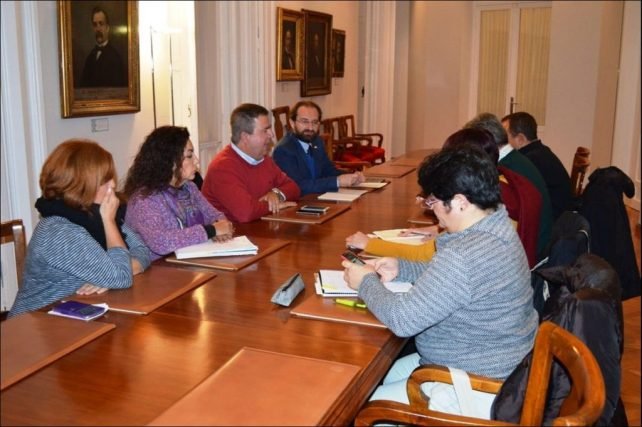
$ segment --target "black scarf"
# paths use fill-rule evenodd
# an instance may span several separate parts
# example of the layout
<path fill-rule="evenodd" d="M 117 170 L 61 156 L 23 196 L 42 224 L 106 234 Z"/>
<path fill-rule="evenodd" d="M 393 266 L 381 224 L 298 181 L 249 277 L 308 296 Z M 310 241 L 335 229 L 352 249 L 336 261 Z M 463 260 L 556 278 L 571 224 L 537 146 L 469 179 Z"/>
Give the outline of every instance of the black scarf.
<path fill-rule="evenodd" d="M 100 205 L 96 204 L 92 204 L 89 212 L 68 206 L 62 199 L 45 199 L 41 197 L 36 200 L 35 206 L 42 217 L 57 216 L 65 218 L 71 222 L 86 229 L 89 234 L 106 250 L 106 237 L 101 215 L 100 214 Z M 122 226 L 126 210 L 126 205 L 121 204 L 116 213 L 116 223 L 124 242 L 126 237 L 122 230 Z"/>

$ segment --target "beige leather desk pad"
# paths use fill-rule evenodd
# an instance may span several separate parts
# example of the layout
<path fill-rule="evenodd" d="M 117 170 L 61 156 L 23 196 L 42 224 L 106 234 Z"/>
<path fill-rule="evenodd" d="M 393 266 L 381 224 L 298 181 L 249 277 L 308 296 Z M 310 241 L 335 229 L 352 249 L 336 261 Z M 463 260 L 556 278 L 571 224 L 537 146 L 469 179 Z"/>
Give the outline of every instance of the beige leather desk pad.
<path fill-rule="evenodd" d="M 1 365 L 0 374 L 2 391 L 8 387 L 49 364 L 111 330 L 115 328 L 113 324 L 94 321 L 88 322 L 51 315 L 41 312 L 32 312 L 20 315 L 0 323 L 1 347 Z"/>
<path fill-rule="evenodd" d="M 350 203 L 342 203 L 332 204 L 317 202 L 316 200 L 309 203 L 305 202 L 300 203 L 300 205 L 311 204 L 330 207 L 326 213 L 319 216 L 297 214 L 296 211 L 300 206 L 285 209 L 276 214 L 273 214 L 261 217 L 262 220 L 309 224 L 321 224 L 350 209 Z"/>
<path fill-rule="evenodd" d="M 250 237 L 250 241 L 259 247 L 257 255 L 232 256 L 224 257 L 208 257 L 184 259 L 177 259 L 175 255 L 171 255 L 165 259 L 166 262 L 188 265 L 231 271 L 237 271 L 242 269 L 290 244 L 290 242 L 277 239 L 262 237 Z"/>
<path fill-rule="evenodd" d="M 398 178 L 406 175 L 416 169 L 416 166 L 398 165 L 384 163 L 368 168 L 363 171 L 364 175 L 368 177 L 374 176 L 379 177 L 394 178 Z"/>
<path fill-rule="evenodd" d="M 224 365 L 150 423 L 149 425 L 233 425 L 309 426 L 318 424 L 331 406 L 349 385 L 361 368 L 353 365 L 244 347 Z"/>
<path fill-rule="evenodd" d="M 334 298 L 324 297 L 315 294 L 310 296 L 301 303 L 291 310 L 290 314 L 297 317 L 338 322 L 349 323 L 382 328 L 386 328 L 369 310 L 362 308 L 341 305 L 334 302 Z"/>
<path fill-rule="evenodd" d="M 152 265 L 144 273 L 134 276 L 134 282 L 131 288 L 118 290 L 111 290 L 99 295 L 83 296 L 75 296 L 71 299 L 92 304 L 99 303 L 108 303 L 110 310 L 141 314 L 147 314 L 187 292 L 203 284 L 217 275 L 212 272 L 199 272 L 180 268 Z"/>

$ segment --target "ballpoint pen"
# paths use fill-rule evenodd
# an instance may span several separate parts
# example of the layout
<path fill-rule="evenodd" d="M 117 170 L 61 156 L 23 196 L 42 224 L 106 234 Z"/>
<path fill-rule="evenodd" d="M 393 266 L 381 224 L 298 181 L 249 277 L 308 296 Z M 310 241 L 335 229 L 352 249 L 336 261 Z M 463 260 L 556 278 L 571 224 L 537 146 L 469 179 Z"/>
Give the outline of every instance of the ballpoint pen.
<path fill-rule="evenodd" d="M 367 308 L 365 303 L 361 302 L 358 301 L 360 300 L 336 298 L 338 299 L 335 299 L 335 303 L 346 306 L 352 307 L 363 308 L 363 309 Z"/>

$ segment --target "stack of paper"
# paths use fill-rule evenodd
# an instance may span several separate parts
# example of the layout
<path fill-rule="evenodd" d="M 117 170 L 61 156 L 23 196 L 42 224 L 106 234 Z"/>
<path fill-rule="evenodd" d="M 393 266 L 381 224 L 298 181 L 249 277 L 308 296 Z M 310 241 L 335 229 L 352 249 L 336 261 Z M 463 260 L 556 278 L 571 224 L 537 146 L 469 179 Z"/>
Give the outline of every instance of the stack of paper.
<path fill-rule="evenodd" d="M 209 240 L 204 243 L 188 246 L 175 251 L 176 259 L 182 259 L 208 257 L 237 256 L 242 255 L 256 255 L 258 251 L 258 247 L 251 242 L 246 236 L 237 236 L 231 240 L 224 242 L 216 242 Z"/>
<path fill-rule="evenodd" d="M 424 243 L 422 239 L 426 236 L 423 234 L 416 234 L 408 236 L 401 236 L 398 234 L 407 229 L 391 229 L 389 230 L 385 230 L 373 231 L 372 234 L 381 239 L 387 241 L 398 243 L 402 243 L 412 245 L 420 245 Z"/>
<path fill-rule="evenodd" d="M 316 294 L 326 297 L 357 296 L 358 292 L 354 289 L 350 288 L 343 278 L 344 270 L 320 270 L 316 276 L 315 285 Z M 385 282 L 384 285 L 387 289 L 393 292 L 406 292 L 411 288 L 412 284 L 407 282 L 396 282 Z"/>
<path fill-rule="evenodd" d="M 320 200 L 325 200 L 344 201 L 351 202 L 357 199 L 363 194 L 367 193 L 367 190 L 349 189 L 345 188 L 341 188 L 336 192 L 327 192 L 317 197 Z"/>

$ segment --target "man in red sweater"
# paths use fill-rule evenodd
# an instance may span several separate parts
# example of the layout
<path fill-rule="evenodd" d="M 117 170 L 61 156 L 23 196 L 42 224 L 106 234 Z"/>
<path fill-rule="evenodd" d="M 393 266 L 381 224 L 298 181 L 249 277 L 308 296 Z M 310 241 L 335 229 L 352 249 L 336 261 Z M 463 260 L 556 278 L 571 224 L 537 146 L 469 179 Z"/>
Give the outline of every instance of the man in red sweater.
<path fill-rule="evenodd" d="M 202 189 L 205 198 L 217 209 L 221 211 L 232 221 L 242 223 L 252 221 L 270 213 L 275 213 L 286 207 L 295 206 L 301 190 L 274 162 L 268 154 L 274 137 L 267 108 L 254 104 L 242 104 L 233 111 L 231 116 L 232 144 L 228 144 L 212 161 L 209 165 Z"/>

